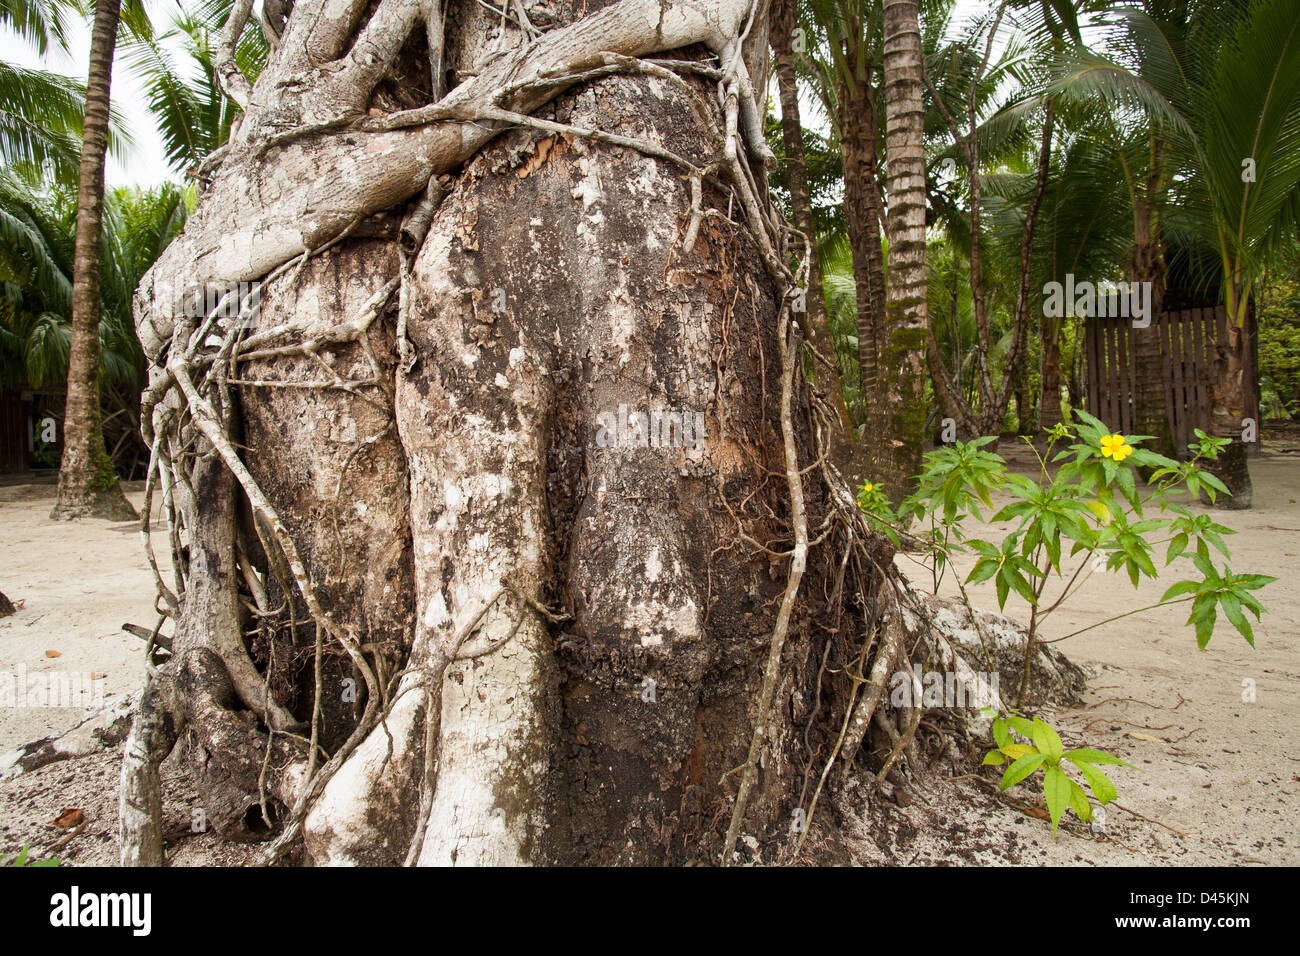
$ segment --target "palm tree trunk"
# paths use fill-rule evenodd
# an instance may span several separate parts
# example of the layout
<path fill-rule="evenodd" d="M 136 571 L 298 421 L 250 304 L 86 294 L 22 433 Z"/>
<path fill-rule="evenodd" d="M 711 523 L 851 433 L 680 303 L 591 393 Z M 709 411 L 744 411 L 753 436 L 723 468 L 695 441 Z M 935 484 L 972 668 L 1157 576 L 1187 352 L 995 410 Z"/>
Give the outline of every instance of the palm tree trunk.
<path fill-rule="evenodd" d="M 881 347 L 880 333 L 884 323 L 885 287 L 881 232 L 883 216 L 876 180 L 879 148 L 876 115 L 867 79 L 841 85 L 840 100 L 842 104 L 841 137 L 845 187 L 844 204 L 847 231 L 853 262 L 857 308 L 861 414 L 871 429 L 877 428 L 876 419 L 882 407 L 879 378 Z"/>
<path fill-rule="evenodd" d="M 1028 356 L 1016 366 L 1015 375 L 1014 396 L 1016 407 L 1018 435 L 1033 435 L 1036 431 L 1035 412 L 1029 386 L 1028 365 Z"/>
<path fill-rule="evenodd" d="M 103 442 L 98 381 L 100 300 L 100 261 L 104 186 L 111 76 L 121 0 L 96 0 L 88 71 L 74 251 L 72 312 L 64 442 L 57 501 L 50 515 L 54 518 L 93 516 L 125 521 L 135 517 L 135 512 L 122 493 Z"/>
<path fill-rule="evenodd" d="M 1244 323 L 1238 324 L 1236 303 L 1241 300 L 1235 295 L 1229 305 L 1225 340 L 1213 343 L 1211 368 L 1209 432 L 1212 436 L 1232 440 L 1216 461 L 1206 463 L 1205 467 L 1219 478 L 1229 490 L 1230 496 L 1219 495 L 1214 503 L 1219 507 L 1236 510 L 1251 508 L 1253 501 L 1253 485 L 1249 473 L 1246 444 L 1242 440 L 1243 421 L 1247 414 L 1247 389 L 1245 379 L 1245 351 L 1247 340 Z M 1208 503 L 1208 498 L 1202 494 L 1203 503 Z"/>
<path fill-rule="evenodd" d="M 1167 358 L 1160 344 L 1159 325 L 1165 287 L 1166 266 L 1163 243 L 1155 204 L 1161 188 L 1159 177 L 1155 174 L 1148 178 L 1145 196 L 1135 203 L 1135 242 L 1129 264 L 1129 280 L 1151 284 L 1149 324 L 1144 327 L 1134 326 L 1132 330 L 1134 373 L 1134 425 L 1136 433 L 1153 436 L 1147 446 L 1165 455 L 1175 454 L 1167 404 Z"/>
<path fill-rule="evenodd" d="M 1062 324 L 1059 318 L 1045 317 L 1042 323 L 1043 362 L 1039 419 L 1040 434 L 1048 432 L 1063 421 L 1062 405 L 1060 395 L 1062 380 L 1060 340 Z"/>
<path fill-rule="evenodd" d="M 888 442 L 893 473 L 891 495 L 905 491 L 907 481 L 919 470 L 925 416 L 924 394 L 926 337 L 928 328 L 926 254 L 926 178 L 924 148 L 924 67 L 917 0 L 885 0 L 883 12 L 884 56 L 884 92 L 886 115 L 886 152 L 889 157 L 887 191 L 889 199 L 886 226 L 889 248 L 882 392 L 886 399 L 889 422 Z"/>
<path fill-rule="evenodd" d="M 807 311 L 801 318 L 805 334 L 815 350 L 833 363 L 837 361 L 826 310 L 802 133 L 793 47 L 793 34 L 796 17 L 796 0 L 777 0 L 773 13 L 770 38 L 781 106 L 782 135 L 794 221 L 809 260 L 809 268 L 806 286 Z M 844 400 L 838 366 L 826 367 L 824 363 L 817 363 L 817 377 L 825 380 L 824 394 L 839 417 L 842 428 L 847 431 L 851 426 Z"/>

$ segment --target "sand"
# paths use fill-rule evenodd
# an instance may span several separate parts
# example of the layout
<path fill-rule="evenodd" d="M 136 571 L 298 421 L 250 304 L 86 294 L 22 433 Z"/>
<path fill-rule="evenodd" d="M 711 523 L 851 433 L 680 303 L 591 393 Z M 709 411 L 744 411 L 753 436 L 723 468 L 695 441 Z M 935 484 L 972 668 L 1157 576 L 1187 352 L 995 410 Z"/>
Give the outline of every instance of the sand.
<path fill-rule="evenodd" d="M 1047 824 L 998 799 L 989 788 L 968 779 L 914 791 L 906 808 L 879 800 L 862 810 L 851 846 L 860 862 L 1043 863 L 1173 865 L 1224 864 L 1300 864 L 1300 509 L 1300 454 L 1268 450 L 1252 463 L 1256 507 L 1246 512 L 1218 512 L 1218 521 L 1240 532 L 1229 539 L 1233 570 L 1275 575 L 1280 579 L 1258 594 L 1270 613 L 1255 628 L 1257 647 L 1253 649 L 1223 621 L 1205 653 L 1185 624 L 1187 606 L 1147 611 L 1056 645 L 1092 674 L 1084 706 L 1046 714 L 1070 746 L 1088 745 L 1120 754 L 1137 768 L 1112 770 L 1124 811 L 1112 807 L 1100 833 L 1072 823 L 1053 841 Z M 119 630 L 123 622 L 153 626 L 153 586 L 135 523 L 53 522 L 47 518 L 55 487 L 48 483 L 0 485 L 0 589 L 23 608 L 0 622 L 0 674 L 100 673 L 106 703 L 140 688 L 143 678 L 142 641 Z M 24 841 L 45 848 L 65 833 L 48 823 L 65 808 L 82 808 L 89 822 L 57 855 L 69 864 L 113 863 L 118 751 L 94 755 L 0 782 L 0 856 L 10 856 Z M 252 859 L 252 847 L 222 845 L 211 833 L 191 833 L 192 793 L 179 767 L 164 767 L 170 859 L 179 864 L 236 864 Z M 1169 582 L 1146 582 L 1135 592 L 1124 574 L 1098 574 L 1047 623 L 1048 637 L 1068 633 L 1122 610 L 1155 602 Z M 0 751 L 77 724 L 86 712 L 74 708 L 0 707 Z M 1011 803 L 1026 807 L 1040 799 L 1029 787 L 1012 790 Z M 992 585 L 974 588 L 976 604 L 997 606 Z M 1003 452 L 1018 466 L 1027 466 L 1027 452 L 1004 443 Z M 1006 613 L 1025 621 L 1026 606 L 1013 597 Z M 919 582 L 928 579 L 904 555 L 899 562 Z M 142 489 L 135 484 L 127 495 L 139 507 Z M 1243 681 L 1253 681 L 1254 701 L 1247 701 Z M 956 593 L 949 580 L 940 593 Z"/>

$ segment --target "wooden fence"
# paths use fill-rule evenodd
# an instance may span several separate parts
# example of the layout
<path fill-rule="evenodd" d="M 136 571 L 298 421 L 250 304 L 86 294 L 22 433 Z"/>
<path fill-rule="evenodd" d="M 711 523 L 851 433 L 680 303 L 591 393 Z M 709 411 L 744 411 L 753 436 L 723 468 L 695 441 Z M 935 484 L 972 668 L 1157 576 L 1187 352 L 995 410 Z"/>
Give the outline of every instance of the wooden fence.
<path fill-rule="evenodd" d="M 1214 357 L 1214 344 L 1226 335 L 1227 323 L 1226 308 L 1219 306 L 1215 308 L 1193 308 L 1164 311 L 1155 321 L 1162 359 L 1167 415 L 1177 452 L 1182 455 L 1194 437 L 1194 428 L 1209 428 L 1210 386 Z M 1086 405 L 1089 412 L 1122 433 L 1134 434 L 1134 389 L 1135 373 L 1132 320 L 1126 317 L 1088 318 L 1085 323 Z M 1254 349 L 1245 349 L 1245 380 L 1248 391 L 1246 415 L 1259 422 L 1259 400 Z"/>

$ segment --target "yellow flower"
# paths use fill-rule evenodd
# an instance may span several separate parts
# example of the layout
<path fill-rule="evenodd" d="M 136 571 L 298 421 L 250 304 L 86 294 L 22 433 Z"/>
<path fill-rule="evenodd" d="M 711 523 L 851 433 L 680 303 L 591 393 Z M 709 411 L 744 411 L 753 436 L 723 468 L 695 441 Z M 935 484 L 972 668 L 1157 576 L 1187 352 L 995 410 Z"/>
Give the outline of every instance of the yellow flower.
<path fill-rule="evenodd" d="M 874 484 L 870 483 L 864 483 L 862 487 L 862 491 L 868 493 L 872 492 L 875 488 Z"/>
<path fill-rule="evenodd" d="M 1101 450 L 1103 457 L 1112 458 L 1117 464 L 1133 453 L 1134 449 L 1128 445 L 1124 436 L 1118 433 L 1104 436 L 1100 439 Z"/>
<path fill-rule="evenodd" d="M 1109 524 L 1112 516 L 1109 509 L 1106 504 L 1099 499 L 1085 503 L 1087 508 L 1096 515 L 1100 523 L 1105 524 Z"/>

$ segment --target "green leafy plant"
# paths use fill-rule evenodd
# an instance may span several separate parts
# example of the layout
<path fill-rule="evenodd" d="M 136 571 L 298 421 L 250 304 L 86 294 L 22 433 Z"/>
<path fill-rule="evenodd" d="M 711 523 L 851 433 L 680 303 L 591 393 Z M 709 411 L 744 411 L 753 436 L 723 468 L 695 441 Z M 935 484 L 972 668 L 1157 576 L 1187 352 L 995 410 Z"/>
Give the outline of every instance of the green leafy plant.
<path fill-rule="evenodd" d="M 1211 561 L 1211 549 L 1231 561 L 1227 538 L 1233 530 L 1177 502 L 1176 495 L 1217 497 L 1228 489 L 1201 464 L 1216 459 L 1230 442 L 1196 430 L 1189 460 L 1177 462 L 1142 446 L 1149 437 L 1120 435 L 1086 412 L 1074 409 L 1071 422 L 1052 428 L 1035 477 L 1009 471 L 1005 460 L 987 449 L 991 436 L 943 447 L 928 454 L 914 493 L 893 510 L 877 484 L 863 483 L 857 499 L 870 525 L 898 546 L 904 533 L 921 544 L 936 592 L 955 555 L 966 553 L 976 558 L 968 575 L 955 581 L 967 606 L 972 607 L 967 586 L 993 581 L 1000 610 L 1014 595 L 1030 606 L 1022 675 L 1014 706 L 1023 708 L 1038 643 L 1059 641 L 1157 607 L 1188 602 L 1192 605 L 1187 625 L 1194 628 L 1199 649 L 1206 649 L 1220 614 L 1253 646 L 1254 636 L 1246 611 L 1259 620 L 1265 609 L 1253 593 L 1277 579 L 1266 575 L 1237 573 Z M 1082 819 L 1091 819 L 1085 792 L 1062 770 L 1062 759 L 1074 765 L 1101 804 L 1114 799 L 1114 787 L 1095 765 L 1124 762 L 1097 749 L 1062 750 L 1057 733 L 1037 718 L 1030 720 L 1013 711 L 993 724 L 997 748 L 984 760 L 987 765 L 1013 760 L 1003 777 L 1003 790 L 1042 768 L 1054 833 L 1064 807 L 1072 805 Z M 1158 547 L 1163 550 L 1164 567 L 1190 564 L 1195 573 L 1168 586 L 1160 600 L 1144 607 L 1118 608 L 1104 619 L 1060 636 L 1041 637 L 1045 622 L 1099 571 L 1122 571 L 1136 590 L 1143 578 L 1160 578 Z M 972 521 L 1004 533 L 991 539 L 973 534 Z M 1032 741 L 1033 745 L 1015 743 L 1012 730 Z M 1011 501 L 995 509 L 994 493 Z M 1065 568 L 1067 557 L 1079 560 L 1072 572 Z M 995 669 L 986 644 L 986 664 Z"/>
<path fill-rule="evenodd" d="M 1195 498 L 1203 491 L 1212 501 L 1228 489 L 1200 463 L 1216 459 L 1230 440 L 1213 438 L 1198 429 L 1190 460 L 1177 462 L 1141 446 L 1147 437 L 1116 434 L 1087 412 L 1074 410 L 1074 422 L 1053 428 L 1036 478 L 1009 471 L 1003 458 L 984 449 L 991 437 L 930 452 L 915 493 L 902 503 L 896 517 L 922 525 L 919 536 L 932 554 L 935 591 L 952 555 L 966 551 L 978 556 L 968 576 L 958 583 L 965 598 L 967 586 L 993 580 L 1000 610 L 1014 593 L 1030 606 L 1024 671 L 1017 702 L 1026 694 L 1031 662 L 1043 623 L 1099 570 L 1124 571 L 1136 589 L 1142 578 L 1158 578 L 1154 547 L 1165 544 L 1165 566 L 1188 559 L 1200 576 L 1177 581 L 1155 605 L 1124 610 L 1054 641 L 1166 604 L 1194 602 L 1188 624 L 1195 626 L 1199 647 L 1208 645 L 1220 608 L 1230 623 L 1253 645 L 1253 633 L 1242 610 L 1259 617 L 1265 609 L 1251 593 L 1276 579 L 1215 568 L 1209 558 L 1210 547 L 1231 558 L 1224 539 L 1234 531 L 1172 500 L 1179 493 Z M 981 507 L 991 509 L 995 490 L 1013 499 L 989 518 L 987 524 L 1009 526 L 999 542 L 969 535 L 968 521 L 986 522 Z M 1067 580 L 1062 569 L 1063 550 L 1068 547 L 1068 556 L 1083 558 Z M 1140 491 L 1141 469 L 1148 470 L 1146 499 Z M 1053 579 L 1064 582 L 1054 596 L 1047 593 Z"/>
<path fill-rule="evenodd" d="M 60 861 L 56 858 L 50 858 L 42 860 L 28 860 L 29 846 L 25 843 L 17 855 L 8 861 L 0 861 L 0 866 L 9 867 L 45 867 L 58 866 Z"/>
<path fill-rule="evenodd" d="M 1045 800 L 1052 825 L 1053 839 L 1066 807 L 1071 808 L 1083 823 L 1093 819 L 1093 810 L 1083 785 L 1070 777 L 1064 764 L 1072 764 L 1098 803 L 1104 805 L 1116 800 L 1117 792 L 1113 782 L 1097 765 L 1133 766 L 1105 751 L 1088 748 L 1065 750 L 1058 733 L 1038 717 L 1031 719 L 1012 714 L 993 721 L 993 732 L 997 747 L 985 756 L 982 764 L 997 766 L 1011 761 L 1001 779 L 1000 788 L 1003 792 L 1042 770 Z M 1021 744 L 1014 739 L 1013 731 L 1031 742 Z"/>

